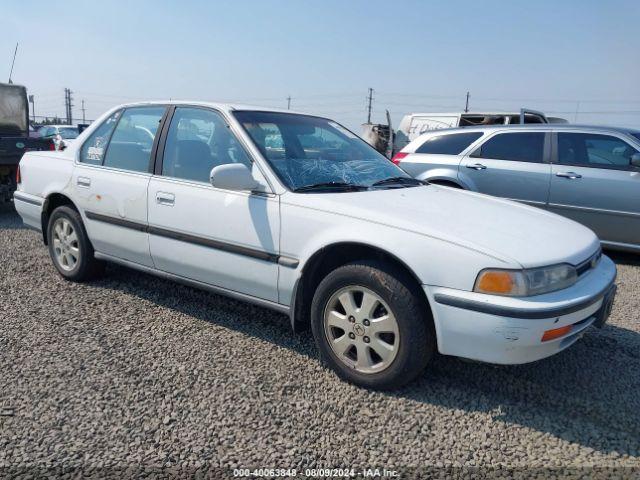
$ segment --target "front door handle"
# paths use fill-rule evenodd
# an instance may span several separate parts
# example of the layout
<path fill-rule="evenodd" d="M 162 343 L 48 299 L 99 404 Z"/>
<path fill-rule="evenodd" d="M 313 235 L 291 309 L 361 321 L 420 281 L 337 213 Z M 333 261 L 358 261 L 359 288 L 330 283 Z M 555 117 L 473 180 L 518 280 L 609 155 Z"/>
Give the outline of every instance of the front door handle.
<path fill-rule="evenodd" d="M 478 170 L 483 170 L 487 168 L 485 165 L 478 163 L 474 163 L 476 164 L 469 164 L 465 166 L 468 168 Z"/>
<path fill-rule="evenodd" d="M 577 179 L 582 178 L 582 175 L 578 174 L 574 172 L 557 172 L 555 176 L 570 179 Z"/>
<path fill-rule="evenodd" d="M 87 177 L 77 177 L 77 184 L 78 186 L 87 188 L 91 186 L 91 179 Z"/>
<path fill-rule="evenodd" d="M 156 195 L 156 203 L 160 205 L 173 206 L 175 202 L 175 195 L 171 193 L 165 192 L 157 192 Z"/>

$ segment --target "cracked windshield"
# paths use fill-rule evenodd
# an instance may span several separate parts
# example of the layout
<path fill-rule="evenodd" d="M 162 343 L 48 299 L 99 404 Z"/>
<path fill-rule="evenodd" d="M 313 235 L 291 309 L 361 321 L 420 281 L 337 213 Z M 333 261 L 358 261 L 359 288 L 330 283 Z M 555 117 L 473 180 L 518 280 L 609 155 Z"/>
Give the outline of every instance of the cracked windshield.
<path fill-rule="evenodd" d="M 235 115 L 287 187 L 294 191 L 329 189 L 333 191 L 342 189 L 347 190 L 367 189 L 373 185 L 393 180 L 394 186 L 412 186 L 422 184 L 412 179 L 402 170 L 355 135 L 338 124 L 323 118 L 282 113 L 246 111 L 236 111 Z"/>

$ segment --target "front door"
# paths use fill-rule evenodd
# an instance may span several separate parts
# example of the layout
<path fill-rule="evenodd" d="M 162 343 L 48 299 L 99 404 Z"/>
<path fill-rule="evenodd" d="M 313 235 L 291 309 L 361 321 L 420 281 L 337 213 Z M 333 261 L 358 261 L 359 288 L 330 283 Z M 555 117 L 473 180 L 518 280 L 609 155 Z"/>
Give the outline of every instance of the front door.
<path fill-rule="evenodd" d="M 165 110 L 163 106 L 131 108 L 116 112 L 101 124 L 81 147 L 79 162 L 75 166 L 72 181 L 76 201 L 82 213 L 88 234 L 96 251 L 146 266 L 152 266 L 147 231 L 147 192 L 150 176 L 150 166 L 155 137 Z"/>
<path fill-rule="evenodd" d="M 631 156 L 637 152 L 636 148 L 621 137 L 587 132 L 557 132 L 555 160 L 552 171 L 549 205 L 550 210 L 573 219 L 589 227 L 605 242 L 640 245 L 640 171 L 630 165 Z"/>
<path fill-rule="evenodd" d="M 232 132 L 221 114 L 210 109 L 195 107 L 177 107 L 173 116 L 167 133 L 160 167 L 150 181 L 148 198 L 150 249 L 156 268 L 183 277 L 266 300 L 277 301 L 277 292 L 279 237 L 279 198 L 269 192 L 265 183 L 259 188 L 259 192 L 228 191 L 215 188 L 209 182 L 210 170 L 216 166 L 229 163 L 244 163 L 259 177 L 259 171 Z"/>
<path fill-rule="evenodd" d="M 549 162 L 550 144 L 549 136 L 543 132 L 500 132 L 490 137 L 471 153 L 460 162 L 459 178 L 478 192 L 520 201 L 544 208 L 548 199 L 551 166 Z"/>

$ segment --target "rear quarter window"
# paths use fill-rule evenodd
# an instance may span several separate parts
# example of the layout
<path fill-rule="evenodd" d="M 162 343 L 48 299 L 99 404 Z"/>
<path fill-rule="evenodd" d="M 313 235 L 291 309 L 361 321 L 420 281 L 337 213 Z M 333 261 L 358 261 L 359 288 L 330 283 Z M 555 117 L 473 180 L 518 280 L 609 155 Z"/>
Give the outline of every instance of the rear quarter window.
<path fill-rule="evenodd" d="M 114 113 L 98 127 L 84 143 L 81 149 L 80 156 L 80 162 L 95 165 L 102 165 L 103 159 L 107 144 L 115 126 L 120 116 L 121 110 Z"/>
<path fill-rule="evenodd" d="M 477 140 L 483 135 L 482 132 L 470 132 L 466 133 L 462 133 L 433 136 L 427 139 L 416 151 L 416 153 L 433 154 L 458 155 L 470 145 Z"/>

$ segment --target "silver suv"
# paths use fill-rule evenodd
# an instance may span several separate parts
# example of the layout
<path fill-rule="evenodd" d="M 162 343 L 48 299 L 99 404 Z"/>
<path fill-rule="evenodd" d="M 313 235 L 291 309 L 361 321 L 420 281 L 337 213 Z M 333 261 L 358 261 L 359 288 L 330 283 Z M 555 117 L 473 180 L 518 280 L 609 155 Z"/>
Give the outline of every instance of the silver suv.
<path fill-rule="evenodd" d="M 543 208 L 575 220 L 594 230 L 605 246 L 616 249 L 640 252 L 640 131 L 613 127 L 551 124 L 470 128 L 441 130 L 424 134 L 410 143 L 394 157 L 393 161 L 414 177 L 434 183 L 512 199 Z"/>

